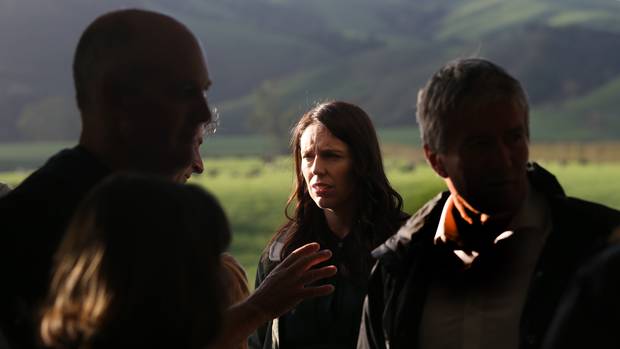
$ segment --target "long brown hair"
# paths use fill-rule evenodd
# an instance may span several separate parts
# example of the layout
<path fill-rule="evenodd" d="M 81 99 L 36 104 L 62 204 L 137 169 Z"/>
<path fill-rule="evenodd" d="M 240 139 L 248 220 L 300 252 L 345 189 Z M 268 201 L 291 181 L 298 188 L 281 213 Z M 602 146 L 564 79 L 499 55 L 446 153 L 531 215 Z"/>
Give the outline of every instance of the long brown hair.
<path fill-rule="evenodd" d="M 319 241 L 321 232 L 325 231 L 325 219 L 322 211 L 310 197 L 301 169 L 301 161 L 300 138 L 308 126 L 321 123 L 336 137 L 348 145 L 352 157 L 354 185 L 354 199 L 357 204 L 354 219 L 356 237 L 364 247 L 370 250 L 382 242 L 398 229 L 404 218 L 402 211 L 402 198 L 390 185 L 384 171 L 381 153 L 375 129 L 368 115 L 358 106 L 340 101 L 331 101 L 319 104 L 304 114 L 293 129 L 290 143 L 293 159 L 295 175 L 295 183 L 286 205 L 285 212 L 288 221 L 279 228 L 269 245 L 280 240 L 284 245 L 280 257 L 284 258 L 296 248 L 308 242 Z M 293 207 L 293 214 L 289 213 Z"/>
<path fill-rule="evenodd" d="M 46 304 L 42 311 L 40 334 L 44 346 L 55 348 L 78 348 L 149 347 L 202 348 L 209 344 L 217 333 L 221 322 L 220 268 L 219 255 L 228 244 L 230 233 L 227 220 L 222 209 L 214 198 L 198 187 L 176 184 L 157 178 L 132 175 L 120 175 L 111 178 L 98 185 L 79 207 L 57 252 L 52 282 Z"/>

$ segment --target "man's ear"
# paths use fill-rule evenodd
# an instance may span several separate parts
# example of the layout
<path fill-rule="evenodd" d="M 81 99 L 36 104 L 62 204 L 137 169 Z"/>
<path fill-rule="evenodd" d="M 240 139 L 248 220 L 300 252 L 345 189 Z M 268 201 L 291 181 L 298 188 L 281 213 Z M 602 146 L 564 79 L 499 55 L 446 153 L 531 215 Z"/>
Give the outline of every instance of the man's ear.
<path fill-rule="evenodd" d="M 125 103 L 122 97 L 119 86 L 111 79 L 105 77 L 101 85 L 101 92 L 102 104 L 105 109 L 116 111 L 124 109 L 123 104 Z"/>
<path fill-rule="evenodd" d="M 110 78 L 104 78 L 101 85 L 100 96 L 100 107 L 101 111 L 105 116 L 109 125 L 115 129 L 117 136 L 125 138 L 132 133 L 132 124 L 130 121 L 130 116 L 134 113 L 131 108 L 130 99 L 125 92 L 124 87 L 115 80 Z"/>
<path fill-rule="evenodd" d="M 424 154 L 426 159 L 428 163 L 433 169 L 437 174 L 443 178 L 447 178 L 448 176 L 447 172 L 445 169 L 442 156 L 438 153 L 434 151 L 426 144 L 424 146 Z"/>
<path fill-rule="evenodd" d="M 105 107 L 112 110 L 124 112 L 132 112 L 135 108 L 138 91 L 136 87 L 132 85 L 129 81 L 111 75 L 103 77 L 102 86 L 102 90 L 101 92 Z"/>

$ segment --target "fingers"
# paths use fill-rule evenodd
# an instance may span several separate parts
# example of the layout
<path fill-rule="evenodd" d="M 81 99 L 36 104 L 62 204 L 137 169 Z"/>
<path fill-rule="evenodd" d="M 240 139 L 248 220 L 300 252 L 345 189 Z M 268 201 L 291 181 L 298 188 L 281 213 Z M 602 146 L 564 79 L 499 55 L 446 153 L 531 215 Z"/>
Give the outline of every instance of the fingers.
<path fill-rule="evenodd" d="M 313 297 L 330 294 L 334 288 L 332 285 L 310 286 L 306 286 L 318 281 L 333 276 L 337 273 L 337 268 L 332 265 L 326 266 L 316 269 L 311 269 L 316 265 L 328 260 L 333 256 L 331 250 L 319 250 L 321 246 L 317 243 L 309 243 L 295 250 L 278 265 L 271 272 L 265 281 L 259 287 L 259 289 L 270 288 L 267 286 L 273 283 L 281 286 L 285 284 L 291 286 L 286 288 L 298 292 L 296 296 L 299 300 L 309 297 Z"/>
<path fill-rule="evenodd" d="M 323 262 L 331 258 L 332 254 L 330 250 L 323 250 L 319 251 L 320 247 L 318 243 L 314 242 L 303 245 L 295 250 L 280 263 L 277 268 L 288 268 L 300 271 L 304 271 L 309 269 L 315 265 Z"/>
<path fill-rule="evenodd" d="M 279 316 L 306 299 L 328 295 L 334 291 L 335 287 L 329 284 L 317 285 L 311 284 L 323 279 L 334 276 L 337 272 L 337 268 L 332 265 L 314 269 L 312 267 L 331 258 L 333 254 L 328 250 L 320 250 L 319 243 L 309 243 L 295 250 L 273 269 L 245 303 L 252 304 L 264 314 L 268 314 L 271 318 Z"/>
<path fill-rule="evenodd" d="M 317 269 L 312 269 L 304 273 L 300 280 L 303 285 L 311 284 L 319 280 L 330 277 L 336 275 L 337 271 L 337 267 L 332 265 L 324 267 Z"/>
<path fill-rule="evenodd" d="M 303 245 L 295 250 L 280 263 L 283 267 L 288 267 L 301 258 L 308 256 L 319 251 L 320 247 L 319 243 L 314 242 Z"/>
<path fill-rule="evenodd" d="M 294 263 L 290 265 L 290 269 L 293 269 L 302 272 L 307 270 L 318 264 L 330 259 L 332 256 L 332 252 L 329 250 L 322 250 L 311 254 L 301 257 L 293 262 Z"/>
<path fill-rule="evenodd" d="M 308 243 L 298 248 L 291 253 L 294 254 L 301 253 L 304 251 L 309 250 L 314 251 L 314 252 L 319 250 L 321 248 L 320 247 L 319 243 L 315 242 L 311 242 L 313 243 Z"/>
<path fill-rule="evenodd" d="M 324 296 L 328 295 L 334 291 L 335 287 L 332 285 L 327 285 L 315 286 L 311 287 L 307 287 L 303 290 L 301 295 L 302 299 L 306 299 L 316 297 Z"/>

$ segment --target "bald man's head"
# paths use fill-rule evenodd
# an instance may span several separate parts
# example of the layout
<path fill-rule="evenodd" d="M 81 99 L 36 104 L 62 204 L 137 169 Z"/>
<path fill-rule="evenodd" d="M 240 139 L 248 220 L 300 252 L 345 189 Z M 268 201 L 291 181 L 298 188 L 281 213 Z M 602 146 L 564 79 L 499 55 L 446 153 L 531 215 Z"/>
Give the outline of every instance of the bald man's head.
<path fill-rule="evenodd" d="M 74 57 L 73 68 L 74 80 L 78 105 L 81 111 L 87 111 L 94 103 L 96 90 L 100 89 L 104 78 L 113 79 L 121 86 L 129 87 L 141 84 L 139 80 L 147 75 L 145 64 L 149 62 L 149 56 L 155 53 L 153 49 L 159 46 L 154 35 L 172 32 L 176 33 L 186 32 L 193 40 L 193 36 L 185 26 L 170 16 L 145 10 L 131 9 L 111 12 L 101 16 L 91 23 L 83 33 L 78 43 Z"/>
<path fill-rule="evenodd" d="M 84 32 L 77 46 L 73 65 L 76 94 L 83 121 L 81 143 L 90 144 L 93 149 L 105 149 L 108 164 L 122 163 L 121 167 L 170 174 L 191 164 L 193 139 L 200 125 L 211 121 L 211 114 L 206 101 L 205 92 L 210 82 L 201 47 L 192 33 L 181 23 L 169 16 L 149 11 L 132 9 L 108 13 L 96 19 Z M 106 141 L 97 135 L 102 132 L 108 133 Z"/>

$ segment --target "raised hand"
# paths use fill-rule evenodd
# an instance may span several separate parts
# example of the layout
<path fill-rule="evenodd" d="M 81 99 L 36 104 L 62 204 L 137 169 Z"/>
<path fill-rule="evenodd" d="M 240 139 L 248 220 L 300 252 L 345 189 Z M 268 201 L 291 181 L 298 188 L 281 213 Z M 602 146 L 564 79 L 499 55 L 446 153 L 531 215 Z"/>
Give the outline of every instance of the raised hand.
<path fill-rule="evenodd" d="M 270 273 L 256 290 L 244 301 L 232 306 L 225 312 L 223 325 L 219 338 L 209 349 L 232 348 L 245 341 L 250 334 L 263 324 L 285 313 L 303 300 L 314 297 L 327 295 L 334 291 L 334 285 L 307 286 L 314 282 L 335 275 L 337 271 L 336 267 L 331 265 L 316 269 L 312 269 L 312 267 L 331 258 L 331 250 L 320 250 L 319 243 L 309 243 L 295 250 L 277 266 Z"/>
<path fill-rule="evenodd" d="M 250 305 L 264 316 L 267 321 L 282 315 L 305 299 L 330 294 L 334 289 L 333 285 L 308 286 L 316 281 L 335 275 L 337 271 L 336 267 L 331 265 L 315 269 L 311 268 L 331 258 L 331 250 L 320 250 L 319 243 L 309 243 L 295 250 L 270 272 L 262 283 L 246 301 Z"/>

